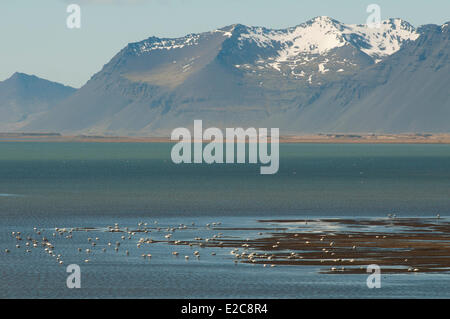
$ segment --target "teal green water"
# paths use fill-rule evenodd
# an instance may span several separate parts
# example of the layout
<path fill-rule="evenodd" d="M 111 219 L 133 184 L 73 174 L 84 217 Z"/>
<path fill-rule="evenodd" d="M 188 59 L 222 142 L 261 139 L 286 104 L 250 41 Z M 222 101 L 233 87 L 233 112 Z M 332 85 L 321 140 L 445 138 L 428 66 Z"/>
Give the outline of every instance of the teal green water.
<path fill-rule="evenodd" d="M 192 248 L 176 246 L 181 255 L 191 255 L 191 261 L 173 257 L 171 244 L 154 244 L 149 249 L 153 256 L 151 262 L 141 258 L 142 251 L 136 248 L 137 238 L 121 240 L 120 234 L 100 232 L 94 234 L 78 232 L 70 239 L 52 235 L 55 227 L 104 227 L 115 223 L 134 228 L 141 220 L 152 224 L 155 219 L 163 229 L 193 222 L 200 227 L 174 233 L 174 238 L 181 240 L 215 235 L 217 231 L 204 227 L 208 222 L 221 221 L 224 227 L 259 227 L 256 219 L 273 218 L 365 217 L 376 218 L 395 212 L 399 217 L 414 216 L 450 216 L 450 145 L 338 145 L 292 144 L 280 146 L 280 169 L 277 175 L 259 175 L 259 165 L 223 165 L 173 164 L 170 159 L 171 144 L 93 143 L 0 143 L 0 298 L 113 298 L 120 297 L 143 298 L 379 298 L 450 297 L 448 273 L 432 274 L 382 275 L 382 289 L 367 289 L 365 275 L 320 275 L 317 267 L 279 267 L 270 269 L 246 264 L 234 265 L 228 249 L 216 251 L 217 256 L 213 257 L 209 248 L 201 249 L 202 259 L 193 261 Z M 61 254 L 65 265 L 72 263 L 80 264 L 82 271 L 82 289 L 67 289 L 66 284 L 66 266 L 61 266 L 40 247 L 26 253 L 23 241 L 18 249 L 12 231 L 20 231 L 23 235 L 36 237 L 35 226 L 55 244 L 55 253 Z M 104 254 L 100 249 L 109 241 L 122 241 L 121 250 L 117 253 L 110 249 Z M 84 263 L 87 254 L 77 252 L 78 247 L 93 249 L 90 263 Z M 86 239 L 90 237 L 99 236 L 97 248 L 92 248 Z M 162 241 L 166 232 L 149 234 Z M 238 236 L 256 236 L 258 231 L 248 234 L 244 231 Z M 131 255 L 125 256 L 124 249 L 129 249 Z"/>
<path fill-rule="evenodd" d="M 438 212 L 445 214 L 450 212 L 450 145 L 336 145 L 294 144 L 280 145 L 280 169 L 277 175 L 265 176 L 259 175 L 259 165 L 240 164 L 228 165 L 186 164 L 176 165 L 171 162 L 170 155 L 171 144 L 110 143 L 0 143 L 0 192 L 1 216 L 16 216 L 47 214 L 98 214 L 152 216 L 187 215 L 211 216 L 292 215 L 300 214 L 308 216 L 325 215 L 383 216 L 392 211 L 406 215 L 433 216 Z"/>

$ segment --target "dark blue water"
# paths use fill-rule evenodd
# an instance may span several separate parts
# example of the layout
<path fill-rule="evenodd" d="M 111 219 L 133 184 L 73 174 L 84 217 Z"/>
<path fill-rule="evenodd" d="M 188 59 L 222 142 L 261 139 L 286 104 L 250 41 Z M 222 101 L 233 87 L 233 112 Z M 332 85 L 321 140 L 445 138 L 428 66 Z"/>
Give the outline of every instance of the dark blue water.
<path fill-rule="evenodd" d="M 54 228 L 83 226 L 102 227 L 116 223 L 135 226 L 138 221 L 157 221 L 165 227 L 193 221 L 202 225 L 219 220 L 231 226 L 246 224 L 254 226 L 258 218 L 345 216 L 354 217 L 383 217 L 393 212 L 400 216 L 450 216 L 450 145 L 390 145 L 286 144 L 280 146 L 280 171 L 274 176 L 259 175 L 259 165 L 200 165 L 189 164 L 175 165 L 170 161 L 170 144 L 96 143 L 0 143 L 0 297 L 173 297 L 177 298 L 194 297 L 208 298 L 245 297 L 299 298 L 304 297 L 450 297 L 448 274 L 385 275 L 382 289 L 367 289 L 364 275 L 320 275 L 315 267 L 279 267 L 270 269 L 249 265 L 234 265 L 229 258 L 229 250 L 218 251 L 215 259 L 208 253 L 200 261 L 172 257 L 166 246 L 154 246 L 151 252 L 154 257 L 150 264 L 133 251 L 130 257 L 124 258 L 122 249 L 118 255 L 111 251 L 103 255 L 96 251 L 90 263 L 84 264 L 76 248 L 87 243 L 85 234 L 76 234 L 71 241 L 60 240 L 56 249 L 64 256 L 64 267 L 40 250 L 26 254 L 23 248 L 16 250 L 10 231 L 33 232 L 33 226 L 41 229 L 50 238 Z M 83 289 L 70 291 L 65 285 L 65 265 L 71 263 L 82 263 Z M 107 233 L 98 235 L 103 245 L 109 240 L 119 240 Z M 189 247 L 179 248 L 181 255 L 192 254 Z M 137 245 L 134 238 L 128 243 L 130 251 Z M 3 253 L 8 247 L 12 253 Z"/>

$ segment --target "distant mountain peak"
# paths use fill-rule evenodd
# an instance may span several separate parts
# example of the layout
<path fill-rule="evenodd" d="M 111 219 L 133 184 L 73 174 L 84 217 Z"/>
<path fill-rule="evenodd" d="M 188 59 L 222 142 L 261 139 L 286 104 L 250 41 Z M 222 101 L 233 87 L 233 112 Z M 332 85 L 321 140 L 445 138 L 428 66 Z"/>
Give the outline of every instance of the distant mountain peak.
<path fill-rule="evenodd" d="M 9 80 L 33 79 L 37 79 L 37 77 L 33 75 L 31 75 L 24 73 L 18 72 L 16 72 L 12 74 L 10 78 L 6 79 Z"/>
<path fill-rule="evenodd" d="M 15 71 L 9 78 L 4 81 L 3 82 L 3 83 L 16 82 L 33 83 L 37 84 L 39 83 L 42 85 L 51 85 L 55 86 L 64 87 L 70 90 L 77 90 L 73 88 L 60 83 L 41 78 L 35 75 L 19 72 Z"/>
<path fill-rule="evenodd" d="M 53 108 L 55 105 L 68 97 L 76 91 L 75 89 L 61 84 L 42 79 L 36 76 L 19 72 L 15 72 L 12 76 L 4 81 L 0 81 L 0 131 L 12 131 L 19 130 L 25 125 L 39 115 L 44 113 Z"/>

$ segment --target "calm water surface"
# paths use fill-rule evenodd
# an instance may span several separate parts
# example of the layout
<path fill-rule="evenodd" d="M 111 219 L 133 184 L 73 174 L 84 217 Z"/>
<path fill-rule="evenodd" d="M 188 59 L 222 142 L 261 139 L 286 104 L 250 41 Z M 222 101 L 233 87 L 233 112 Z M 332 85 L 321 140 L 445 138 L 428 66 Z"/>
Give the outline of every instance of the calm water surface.
<path fill-rule="evenodd" d="M 384 275 L 382 289 L 367 289 L 365 275 L 323 275 L 314 267 L 280 267 L 269 269 L 252 265 L 234 265 L 227 249 L 217 252 L 216 258 L 205 252 L 200 260 L 185 261 L 183 257 L 175 258 L 167 253 L 167 246 L 152 245 L 152 261 L 148 262 L 132 250 L 136 247 L 136 239 L 124 243 L 120 252 L 94 252 L 90 264 L 82 264 L 82 290 L 67 290 L 65 268 L 41 252 L 25 253 L 23 248 L 17 250 L 10 231 L 33 232 L 33 226 L 43 229 L 46 236 L 51 237 L 54 228 L 83 226 L 102 227 L 116 223 L 131 227 L 142 221 L 151 223 L 156 220 L 163 227 L 194 223 L 199 225 L 219 221 L 231 227 L 239 225 L 255 226 L 258 218 L 381 217 L 393 212 L 400 216 L 450 216 L 450 145 L 376 145 L 298 144 L 280 145 L 280 172 L 272 176 L 259 176 L 259 165 L 175 165 L 170 161 L 170 144 L 110 143 L 0 143 L 0 297 L 62 297 L 207 298 L 254 297 L 258 298 L 359 297 L 450 297 L 449 274 Z M 76 248 L 87 248 L 86 234 L 74 234 L 72 241 L 62 240 L 56 249 L 65 258 L 64 263 L 84 263 Z M 98 234 L 102 243 L 118 239 L 109 233 Z M 177 248 L 181 255 L 192 253 L 189 247 Z M 197 234 L 180 232 L 173 236 L 193 236 Z M 130 257 L 124 257 L 122 249 L 130 249 Z M 196 232 L 206 232 L 200 236 L 210 236 L 207 229 Z M 5 255 L 4 248 L 9 248 L 12 252 Z"/>

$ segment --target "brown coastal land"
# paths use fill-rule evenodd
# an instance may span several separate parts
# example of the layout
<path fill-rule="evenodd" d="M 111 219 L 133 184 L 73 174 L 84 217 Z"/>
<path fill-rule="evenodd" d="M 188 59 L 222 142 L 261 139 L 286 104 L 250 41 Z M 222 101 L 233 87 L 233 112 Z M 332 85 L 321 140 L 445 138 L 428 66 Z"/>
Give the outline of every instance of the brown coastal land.
<path fill-rule="evenodd" d="M 364 133 L 358 134 L 334 133 L 328 134 L 285 135 L 280 137 L 280 143 L 322 143 L 326 144 L 341 143 L 349 144 L 353 143 L 358 144 L 450 144 L 450 133 L 415 133 L 393 134 L 386 134 Z M 68 136 L 57 133 L 0 133 L 0 142 L 69 142 L 122 143 L 165 143 L 172 142 L 169 137 L 136 137 L 114 136 L 88 135 L 76 135 Z"/>

